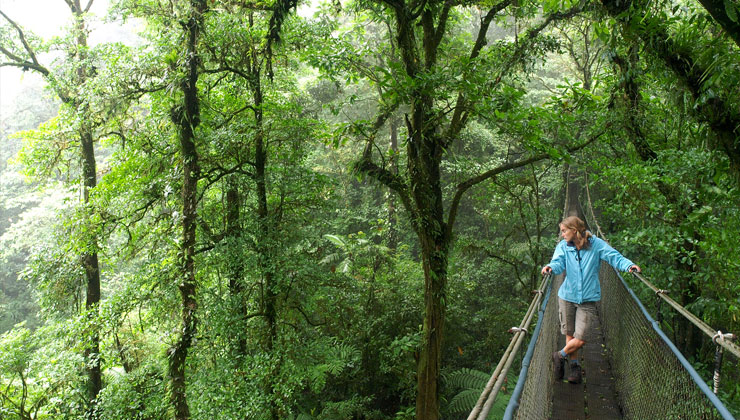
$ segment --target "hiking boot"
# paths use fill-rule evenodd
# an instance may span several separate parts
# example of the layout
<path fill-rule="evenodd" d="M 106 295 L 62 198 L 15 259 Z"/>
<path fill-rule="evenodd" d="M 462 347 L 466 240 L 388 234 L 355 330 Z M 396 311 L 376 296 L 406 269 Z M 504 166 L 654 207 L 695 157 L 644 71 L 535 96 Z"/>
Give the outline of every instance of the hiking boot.
<path fill-rule="evenodd" d="M 569 375 L 567 379 L 569 383 L 577 384 L 581 383 L 582 379 L 582 373 L 581 366 L 578 364 L 572 364 L 574 363 L 570 364 Z"/>
<path fill-rule="evenodd" d="M 553 369 L 555 380 L 562 380 L 564 375 L 564 365 L 565 361 L 562 357 L 558 351 L 557 351 L 552 354 L 553 364 Z"/>

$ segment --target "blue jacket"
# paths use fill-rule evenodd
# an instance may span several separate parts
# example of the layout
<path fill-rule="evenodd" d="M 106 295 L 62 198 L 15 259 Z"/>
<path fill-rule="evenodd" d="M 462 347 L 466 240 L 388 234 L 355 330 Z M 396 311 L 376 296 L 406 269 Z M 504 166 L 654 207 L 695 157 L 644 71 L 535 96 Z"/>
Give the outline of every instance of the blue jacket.
<path fill-rule="evenodd" d="M 548 265 L 552 268 L 553 274 L 559 274 L 567 270 L 565 279 L 559 290 L 558 296 L 563 299 L 578 304 L 585 302 L 599 301 L 601 297 L 601 291 L 599 277 L 600 261 L 604 260 L 615 268 L 621 271 L 627 271 L 634 263 L 626 258 L 600 238 L 592 236 L 589 240 L 590 247 L 579 250 L 572 244 L 567 243 L 563 240 L 559 242 L 555 249 L 552 259 Z"/>

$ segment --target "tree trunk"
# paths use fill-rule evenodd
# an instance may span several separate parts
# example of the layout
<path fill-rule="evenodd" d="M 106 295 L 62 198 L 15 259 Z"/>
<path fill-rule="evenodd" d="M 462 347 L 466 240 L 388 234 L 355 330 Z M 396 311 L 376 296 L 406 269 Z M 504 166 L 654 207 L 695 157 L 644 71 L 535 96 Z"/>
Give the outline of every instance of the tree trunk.
<path fill-rule="evenodd" d="M 623 87 L 627 96 L 627 103 L 629 118 L 626 122 L 626 128 L 630 134 L 630 138 L 641 160 L 647 163 L 654 162 L 658 156 L 649 143 L 639 121 L 642 112 L 640 87 L 635 77 L 638 63 L 637 49 L 633 46 L 630 50 L 629 61 L 617 55 L 613 59 L 623 74 L 624 82 Z M 699 246 L 695 245 L 703 240 L 701 233 L 694 232 L 692 240 L 685 238 L 676 250 L 675 268 L 681 273 L 681 282 L 678 290 L 681 294 L 679 301 L 684 307 L 693 303 L 700 294 L 697 284 L 691 280 L 698 270 L 693 260 L 688 262 L 692 254 L 700 252 Z M 673 229 L 678 229 L 696 208 L 701 207 L 702 203 L 697 196 L 694 200 L 696 204 L 689 206 L 682 205 L 680 197 L 676 188 L 658 179 L 656 186 L 669 205 L 677 208 L 670 225 Z M 683 354 L 690 356 L 696 355 L 701 343 L 701 332 L 689 321 L 683 317 L 679 317 L 677 321 L 676 334 L 676 342 Z"/>
<path fill-rule="evenodd" d="M 630 139 L 642 161 L 646 162 L 650 162 L 657 159 L 657 155 L 650 145 L 643 130 L 640 121 L 642 114 L 642 98 L 639 85 L 636 78 L 638 63 L 638 58 L 636 46 L 631 46 L 629 52 L 629 57 L 626 59 L 618 55 L 614 55 L 612 59 L 619 69 L 623 76 L 623 88 L 627 97 L 627 112 L 629 117 L 626 121 L 625 127 L 630 134 Z"/>
<path fill-rule="evenodd" d="M 101 295 L 100 274 L 98 256 L 97 251 L 82 254 L 82 261 L 85 271 L 87 287 L 85 308 L 91 323 L 90 340 L 85 350 L 85 355 L 88 374 L 88 402 L 90 406 L 90 413 L 94 412 L 98 395 L 102 388 L 102 380 L 99 343 L 100 339 L 96 321 L 98 314 Z M 83 157 L 84 197 L 84 204 L 89 203 L 89 190 L 96 186 L 96 166 L 91 129 L 85 129 L 81 135 L 82 142 L 81 147 Z M 94 243 L 90 245 L 92 249 L 97 249 L 97 241 L 93 239 Z"/>
<path fill-rule="evenodd" d="M 387 204 L 388 216 L 388 225 L 387 244 L 389 249 L 394 250 L 397 248 L 398 240 L 397 214 L 394 195 L 392 192 L 388 194 Z M 396 176 L 398 173 L 398 155 L 399 151 L 398 146 L 398 135 L 399 121 L 396 117 L 392 117 L 390 121 L 390 142 L 391 156 L 389 160 L 390 171 Z"/>
<path fill-rule="evenodd" d="M 735 2 L 729 4 L 723 0 L 698 0 L 702 5 L 725 31 L 725 33 L 731 37 L 737 46 L 740 46 L 740 22 L 736 17 L 732 18 L 728 12 L 728 7 L 735 7 L 736 14 L 738 10 Z"/>
<path fill-rule="evenodd" d="M 438 395 L 442 356 L 442 348 L 446 307 L 446 293 L 448 246 L 446 240 L 439 235 L 431 233 L 421 233 L 419 237 L 422 244 L 422 253 L 425 282 L 424 294 L 425 310 L 424 315 L 422 347 L 417 367 L 417 385 L 416 416 L 417 420 L 437 420 L 439 416 L 439 406 Z"/>
<path fill-rule="evenodd" d="M 101 295 L 100 274 L 97 247 L 97 241 L 94 237 L 88 247 L 94 251 L 82 253 L 82 263 L 85 271 L 86 283 L 86 297 L 85 308 L 92 330 L 89 334 L 89 342 L 85 349 L 85 355 L 88 379 L 88 391 L 89 417 L 95 417 L 95 409 L 97 397 L 102 388 L 102 379 L 100 357 L 100 337 L 96 325 Z M 83 181 L 83 202 L 86 207 L 89 202 L 89 191 L 96 187 L 97 177 L 93 130 L 87 121 L 82 121 L 80 129 L 80 151 L 83 165 L 82 169 Z M 83 86 L 91 76 L 87 62 L 87 31 L 79 0 L 75 0 L 71 7 L 75 20 L 75 25 L 77 69 L 77 84 Z M 75 105 L 76 109 L 86 115 L 87 109 L 76 96 L 71 100 Z"/>
<path fill-rule="evenodd" d="M 38 72 L 49 82 L 62 102 L 75 110 L 80 123 L 78 130 L 80 145 L 80 156 L 82 163 L 82 201 L 87 210 L 91 190 L 96 187 L 97 177 L 94 147 L 94 123 L 90 121 L 89 108 L 77 89 L 85 89 L 85 84 L 96 75 L 88 60 L 87 30 L 84 18 L 85 13 L 79 0 L 65 0 L 75 21 L 71 34 L 76 44 L 66 51 L 70 61 L 76 68 L 62 83 L 54 78 L 49 70 L 37 61 L 36 52 L 26 41 L 26 36 L 22 28 L 3 13 L 3 18 L 15 28 L 27 54 L 16 55 L 3 47 L 2 54 L 7 60 L 3 65 L 13 65 L 26 70 L 30 69 Z M 85 306 L 89 330 L 87 335 L 90 339 L 85 345 L 84 354 L 88 379 L 87 388 L 88 417 L 95 417 L 96 399 L 102 388 L 102 380 L 100 358 L 100 337 L 97 324 L 101 294 L 99 261 L 97 251 L 98 245 L 96 236 L 92 235 L 84 247 L 90 252 L 83 252 L 80 258 L 85 274 L 86 295 Z M 84 224 L 89 228 L 94 227 L 87 215 Z M 89 0 L 87 6 L 91 6 L 94 0 Z"/>
<path fill-rule="evenodd" d="M 227 224 L 226 231 L 227 237 L 233 240 L 238 240 L 241 235 L 241 228 L 239 220 L 240 214 L 240 194 L 236 179 L 231 177 L 226 194 L 226 213 Z M 243 268 L 240 259 L 235 258 L 230 262 L 228 275 L 229 283 L 229 292 L 234 297 L 238 297 L 244 287 L 241 281 Z M 234 248 L 234 243 L 230 245 Z"/>
<path fill-rule="evenodd" d="M 232 298 L 232 302 L 235 306 L 234 308 L 241 317 L 235 326 L 237 328 L 236 335 L 235 349 L 239 355 L 245 355 L 247 346 L 246 338 L 245 334 L 246 324 L 245 320 L 248 314 L 248 310 L 245 298 L 242 294 L 244 289 L 243 278 L 244 267 L 238 250 L 241 249 L 242 229 L 240 222 L 241 204 L 241 195 L 236 177 L 229 178 L 228 188 L 226 194 L 226 217 L 227 221 L 226 234 L 230 241 L 230 248 L 234 250 L 234 256 L 229 259 L 228 268 L 229 292 Z M 236 366 L 239 366 L 239 359 L 235 358 Z"/>
<path fill-rule="evenodd" d="M 180 280 L 178 286 L 181 297 L 181 332 L 176 342 L 169 350 L 169 362 L 170 396 L 176 420 L 189 420 L 190 414 L 186 394 L 185 364 L 197 326 L 196 310 L 197 310 L 195 269 L 194 257 L 195 253 L 197 219 L 197 183 L 200 176 L 200 170 L 194 132 L 200 121 L 199 100 L 197 95 L 198 67 L 198 54 L 197 45 L 203 22 L 203 15 L 207 6 L 205 0 L 191 0 L 191 16 L 186 26 L 187 34 L 186 57 L 183 70 L 185 74 L 180 83 L 180 88 L 183 94 L 183 103 L 174 107 L 171 111 L 171 117 L 178 131 L 183 170 L 182 199 L 183 203 L 182 222 L 182 241 L 180 251 Z"/>
<path fill-rule="evenodd" d="M 265 339 L 265 351 L 274 357 L 274 349 L 277 338 L 277 306 L 278 286 L 275 282 L 274 263 L 272 245 L 274 226 L 270 214 L 267 193 L 266 167 L 267 163 L 267 147 L 265 143 L 263 128 L 263 96 L 261 88 L 261 74 L 257 59 L 256 52 L 253 52 L 250 85 L 251 85 L 254 102 L 255 126 L 256 130 L 255 143 L 255 172 L 254 176 L 256 187 L 258 206 L 257 211 L 259 235 L 257 242 L 260 268 L 263 280 L 263 310 L 267 328 Z M 275 394 L 274 383 L 280 368 L 279 363 L 272 367 L 271 375 L 266 375 L 266 380 L 264 384 L 264 391 L 269 400 L 269 418 L 273 420 L 279 420 L 279 412 Z"/>
<path fill-rule="evenodd" d="M 407 147 L 409 168 L 409 176 L 412 198 L 417 214 L 415 229 L 420 240 L 425 281 L 424 294 L 425 311 L 424 315 L 422 348 L 417 368 L 417 385 L 416 416 L 417 420 L 437 420 L 439 416 L 439 405 L 438 396 L 446 300 L 446 288 L 449 240 L 446 236 L 447 228 L 444 217 L 440 165 L 443 152 L 442 142 L 429 128 L 434 128 L 428 110 L 431 109 L 431 99 L 420 94 L 417 101 L 412 105 L 410 134 L 412 133 Z"/>
<path fill-rule="evenodd" d="M 355 165 L 355 169 L 373 177 L 397 193 L 411 219 L 411 223 L 420 241 L 424 274 L 424 308 L 423 340 L 417 366 L 417 385 L 416 418 L 420 420 L 436 420 L 440 417 L 438 396 L 446 304 L 446 287 L 449 251 L 454 223 L 461 197 L 467 189 L 502 172 L 544 159 L 547 155 L 538 155 L 492 169 L 458 184 L 447 219 L 444 217 L 440 167 L 443 156 L 466 124 L 469 114 L 464 92 L 459 92 L 451 118 L 447 123 L 442 116 L 447 114 L 434 107 L 438 100 L 434 86 L 428 83 L 428 75 L 435 74 L 436 61 L 455 2 L 447 2 L 430 7 L 421 7 L 402 1 L 385 3 L 393 10 L 395 21 L 395 41 L 405 78 L 414 81 L 406 86 L 413 90 L 407 95 L 410 99 L 410 112 L 406 115 L 407 133 L 407 171 L 401 175 L 373 162 L 374 135 L 369 136 L 362 157 Z M 471 50 L 469 59 L 474 61 L 485 44 L 488 27 L 498 13 L 509 5 L 511 1 L 503 0 L 490 8 L 482 22 L 475 44 Z M 581 9 L 573 8 L 569 12 L 550 16 L 541 26 L 528 32 L 528 39 L 533 38 L 552 21 L 570 16 Z M 521 60 L 525 57 L 525 48 L 519 48 L 506 65 L 495 84 Z M 383 110 L 375 121 L 375 131 L 383 126 L 394 110 Z M 417 42 L 417 34 L 422 42 Z"/>

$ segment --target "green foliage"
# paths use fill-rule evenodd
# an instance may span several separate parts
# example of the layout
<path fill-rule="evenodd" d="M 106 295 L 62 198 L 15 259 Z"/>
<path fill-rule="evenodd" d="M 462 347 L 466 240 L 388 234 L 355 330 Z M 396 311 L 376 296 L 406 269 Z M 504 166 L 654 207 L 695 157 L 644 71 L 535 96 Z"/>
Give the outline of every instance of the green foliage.
<path fill-rule="evenodd" d="M 528 31 L 546 15 L 575 6 L 573 1 L 520 2 L 498 13 L 478 54 L 470 54 L 484 12 L 498 2 L 483 1 L 452 8 L 432 65 L 428 66 L 423 22 L 399 28 L 396 12 L 382 4 L 362 1 L 319 5 L 313 20 L 290 15 L 283 21 L 280 44 L 273 45 L 272 78 L 268 78 L 264 50 L 271 4 L 210 0 L 198 46 L 200 123 L 194 135 L 199 165 L 195 268 L 198 329 L 186 363 L 187 397 L 193 419 L 415 419 L 416 367 L 423 343 L 424 285 L 421 244 L 407 208 L 395 193 L 350 170 L 372 139 L 371 157 L 406 189 L 419 167 L 407 165 L 419 150 L 412 141 L 414 113 L 423 108 L 425 136 L 439 136 L 440 208 L 447 211 L 460 183 L 504 164 L 539 153 L 550 158 L 503 173 L 468 190 L 460 202 L 449 249 L 430 252 L 445 262 L 442 418 L 459 418 L 472 407 L 509 338 L 505 331 L 520 320 L 543 263 L 548 258 L 561 209 L 562 162 L 588 166 L 599 217 L 615 246 L 641 265 L 658 286 L 686 299 L 687 306 L 711 325 L 726 331 L 739 330 L 740 307 L 735 243 L 740 227 L 738 187 L 724 153 L 707 151 L 713 128 L 696 119 L 696 111 L 718 97 L 736 107 L 739 53 L 698 4 L 651 3 L 643 29 L 656 33 L 663 23 L 674 43 L 705 70 L 697 97 L 687 94 L 645 44 L 620 33 L 618 21 L 591 11 L 535 34 Z M 182 254 L 182 157 L 171 110 L 180 102 L 186 1 L 120 0 L 113 5 L 113 17 L 142 22 L 136 43 L 103 43 L 84 49 L 85 63 L 59 56 L 47 81 L 56 93 L 75 98 L 54 116 L 54 102 L 32 103 L 40 115 L 21 113 L 2 130 L 21 130 L 0 154 L 0 251 L 0 346 L 0 417 L 80 419 L 87 410 L 83 351 L 98 330 L 105 382 L 96 411 L 104 419 L 168 419 L 172 414 L 165 377 L 168 353 L 179 331 Z M 89 204 L 74 206 L 80 181 L 79 131 L 92 125 L 100 166 Z M 84 275 L 80 254 L 98 252 L 104 277 L 99 316 L 83 311 Z M 29 44 L 39 51 L 72 51 L 76 41 L 71 33 L 47 43 L 29 34 Z M 727 368 L 720 395 L 737 411 L 740 394 L 736 369 Z M 0 26 L 0 44 L 14 54 L 27 55 L 11 26 Z M 47 188 L 35 194 L 4 160 L 12 155 L 27 176 Z M 699 343 L 691 355 L 702 373 L 708 372 L 711 345 Z M 657 155 L 656 161 L 639 160 L 635 142 L 639 130 Z M 414 34 L 413 59 L 401 56 L 400 28 Z M 610 62 L 633 51 L 637 60 L 625 72 Z M 256 176 L 258 139 L 264 145 L 265 179 Z M 437 25 L 445 3 L 433 1 L 424 6 Z M 630 79 L 640 85 L 638 104 L 624 92 Z M 446 129 L 458 109 L 463 112 L 460 131 Z M 492 417 L 501 417 L 508 389 L 497 400 Z M 12 327 L 35 310 L 39 304 L 41 319 Z M 76 82 L 81 68 L 96 71 L 84 84 Z M 575 155 L 567 150 L 588 141 L 594 145 Z M 445 217 L 422 228 L 442 232 Z M 736 21 L 737 7 L 725 1 L 727 17 Z M 680 325 L 669 331 L 684 342 L 687 334 Z"/>
<path fill-rule="evenodd" d="M 449 374 L 445 378 L 445 384 L 451 387 L 457 388 L 461 388 L 465 390 L 478 390 L 482 391 L 486 384 L 490 378 L 490 375 L 483 372 L 467 368 L 462 368 Z"/>
<path fill-rule="evenodd" d="M 444 381 L 445 385 L 453 389 L 460 390 L 451 399 L 447 406 L 447 411 L 453 415 L 469 414 L 475 406 L 484 389 L 490 378 L 490 374 L 477 370 L 465 368 L 461 368 L 444 376 Z M 509 400 L 505 386 L 503 386 L 489 412 L 488 418 L 502 418 L 505 412 Z M 517 376 L 510 370 L 507 375 L 506 381 L 511 384 L 515 384 L 517 380 Z"/>
<path fill-rule="evenodd" d="M 39 125 L 37 129 L 17 133 L 15 136 L 24 140 L 24 147 L 18 155 L 16 163 L 23 165 L 25 176 L 38 181 L 59 177 L 71 181 L 79 176 L 75 163 L 75 159 L 77 155 L 77 138 L 73 127 L 67 127 L 61 117 L 56 117 Z"/>
<path fill-rule="evenodd" d="M 101 403 L 97 409 L 100 417 L 113 420 L 123 420 L 127 419 L 138 420 L 148 419 L 152 420 L 169 418 L 167 412 L 168 408 L 165 385 L 163 374 L 164 368 L 155 364 L 147 364 L 132 372 L 122 372 L 120 368 L 111 369 L 107 376 L 107 384 L 100 395 Z"/>
<path fill-rule="evenodd" d="M 21 324 L 0 336 L 0 382 L 2 386 L 0 393 L 0 407 L 9 415 L 25 418 L 41 419 L 46 418 L 73 419 L 81 416 L 85 409 L 83 389 L 81 387 L 84 363 L 81 356 L 67 346 L 65 335 L 71 332 L 66 326 L 52 327 L 45 327 L 32 332 Z"/>

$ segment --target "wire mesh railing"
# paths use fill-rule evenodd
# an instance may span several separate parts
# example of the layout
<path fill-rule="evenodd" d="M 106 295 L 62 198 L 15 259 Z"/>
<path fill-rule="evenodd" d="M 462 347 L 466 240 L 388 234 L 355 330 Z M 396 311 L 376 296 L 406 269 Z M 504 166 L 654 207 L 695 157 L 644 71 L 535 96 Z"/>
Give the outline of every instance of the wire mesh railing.
<path fill-rule="evenodd" d="M 603 263 L 601 270 L 602 298 L 599 307 L 601 323 L 620 405 L 625 419 L 646 419 L 650 418 L 671 419 L 735 419 L 665 335 L 621 277 L 613 268 Z"/>
<path fill-rule="evenodd" d="M 473 409 L 469 415 L 467 420 L 483 420 L 487 419 L 490 411 L 507 376 L 509 370 L 518 353 L 520 348 L 528 333 L 528 329 L 535 315 L 540 312 L 539 318 L 533 336 L 538 337 L 542 319 L 540 305 L 542 302 L 542 308 L 547 307 L 547 304 L 552 284 L 550 275 L 543 277 L 537 290 L 533 291 L 534 295 L 527 312 L 519 326 L 510 329 L 513 335 L 509 345 L 503 355 Z M 529 364 L 527 360 L 523 360 L 523 365 Z M 534 344 L 535 339 L 529 343 Z M 527 358 L 531 358 L 528 354 Z"/>
<path fill-rule="evenodd" d="M 551 297 L 541 310 L 537 329 L 530 342 L 534 346 L 529 348 L 525 357 L 519 379 L 507 407 L 504 418 L 509 419 L 514 418 L 514 413 L 520 419 L 548 419 L 552 411 L 553 389 L 554 377 L 552 371 L 552 360 L 551 355 L 557 348 L 557 342 L 559 331 L 557 301 L 555 297 L 564 277 L 559 275 L 553 277 L 550 293 Z"/>
<path fill-rule="evenodd" d="M 740 379 L 737 369 L 740 365 L 740 347 L 732 341 L 737 338 L 734 334 L 715 330 L 670 297 L 668 291 L 658 288 L 639 273 L 632 274 L 658 298 L 649 300 L 649 304 L 655 303 L 651 312 L 657 316 L 656 330 L 664 336 L 661 328 L 663 315 L 660 307 L 665 301 L 674 311 L 671 316 L 674 321 L 679 318 L 685 322 L 690 323 L 705 336 L 705 343 L 710 338 L 714 349 L 713 372 L 711 379 L 712 391 L 715 395 L 719 393 L 722 370 L 725 353 L 729 353 L 732 359 L 730 363 L 726 363 L 736 368 L 732 376 L 736 381 Z M 586 202 L 590 213 L 585 213 L 587 224 L 596 229 L 597 236 L 607 240 L 599 224 L 594 211 L 589 187 L 588 174 L 584 170 Z M 652 319 L 649 312 L 645 310 L 643 303 L 635 296 L 646 317 Z M 684 361 L 684 356 L 676 350 L 677 357 Z M 675 349 L 674 344 L 666 337 L 671 347 Z M 626 288 L 628 287 L 626 282 L 620 277 Z M 697 380 L 703 384 L 703 380 L 697 376 Z M 689 371 L 696 373 L 692 367 Z"/>
<path fill-rule="evenodd" d="M 628 419 L 683 419 L 688 420 L 735 419 L 665 335 L 615 270 L 604 262 L 600 274 L 602 286 L 602 299 L 598 306 L 599 314 L 623 418 Z M 557 305 L 549 304 L 542 313 L 541 327 L 531 356 L 531 360 L 523 366 L 517 388 L 521 388 L 520 399 L 515 388 L 503 419 L 551 419 L 553 400 L 552 352 L 556 350 L 559 331 L 557 319 Z M 560 278 L 553 281 L 552 293 L 556 293 Z"/>

